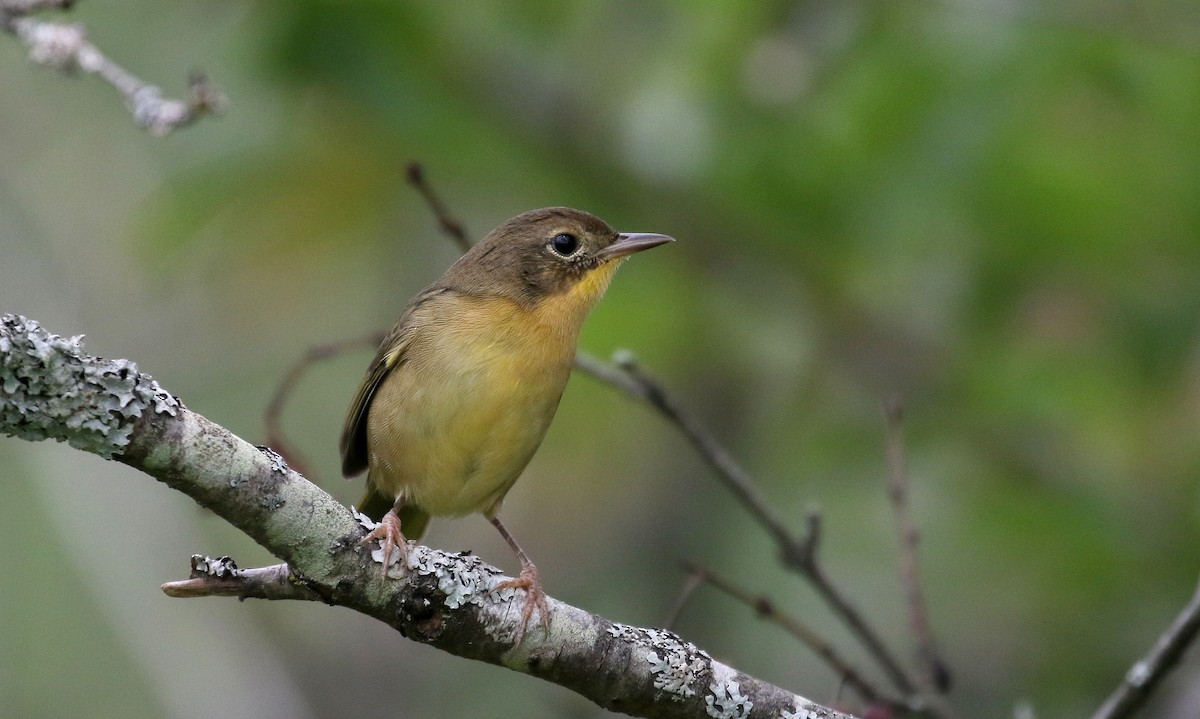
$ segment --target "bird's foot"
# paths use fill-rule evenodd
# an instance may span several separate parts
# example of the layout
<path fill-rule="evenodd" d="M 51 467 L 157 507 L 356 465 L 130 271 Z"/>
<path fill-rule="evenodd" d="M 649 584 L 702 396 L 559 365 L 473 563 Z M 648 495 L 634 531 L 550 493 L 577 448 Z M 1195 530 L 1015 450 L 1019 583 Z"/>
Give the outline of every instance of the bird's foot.
<path fill-rule="evenodd" d="M 394 509 L 388 511 L 381 520 L 359 543 L 366 544 L 377 540 L 381 540 L 383 575 L 386 579 L 393 552 L 397 553 L 400 561 L 407 567 L 408 549 L 408 544 L 402 533 L 400 520 Z"/>
<path fill-rule="evenodd" d="M 549 632 L 550 614 L 546 596 L 541 587 L 540 574 L 535 565 L 530 562 L 523 564 L 519 576 L 496 585 L 492 592 L 498 592 L 507 588 L 523 589 L 526 594 L 522 609 L 521 620 L 514 638 L 514 646 L 520 644 L 526 632 L 530 620 L 535 609 L 539 612 L 539 621 L 544 631 Z"/>

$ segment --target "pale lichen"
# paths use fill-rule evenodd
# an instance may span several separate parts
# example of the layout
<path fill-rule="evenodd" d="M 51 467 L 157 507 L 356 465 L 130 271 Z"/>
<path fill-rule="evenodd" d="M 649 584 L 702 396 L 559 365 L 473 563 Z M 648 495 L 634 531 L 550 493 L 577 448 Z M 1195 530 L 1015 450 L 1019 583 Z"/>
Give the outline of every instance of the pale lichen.
<path fill-rule="evenodd" d="M 270 464 L 270 468 L 272 473 L 286 474 L 289 468 L 285 459 L 282 455 L 268 446 L 262 445 L 258 445 L 255 447 L 268 457 Z"/>
<path fill-rule="evenodd" d="M 723 676 L 719 676 L 715 673 L 708 688 L 709 694 L 705 697 L 706 703 L 706 713 L 715 719 L 744 719 L 748 717 L 754 705 L 750 698 L 742 694 L 740 686 L 732 672 L 726 668 L 727 673 Z"/>
<path fill-rule="evenodd" d="M 607 629 L 610 636 L 633 643 L 640 652 L 643 660 L 649 663 L 651 672 L 654 676 L 653 686 L 666 692 L 674 699 L 679 700 L 696 695 L 695 686 L 711 664 L 711 656 L 672 632 L 658 629 L 634 627 L 616 623 Z"/>
<path fill-rule="evenodd" d="M 824 707 L 811 703 L 803 704 L 797 703 L 790 709 L 783 709 L 780 713 L 780 719 L 824 719 L 832 717 L 845 717 L 846 715 L 835 713 Z"/>
<path fill-rule="evenodd" d="M 386 576 L 396 579 L 402 578 L 407 572 L 412 571 L 422 576 L 434 576 L 439 590 L 445 595 L 445 605 L 451 609 L 457 609 L 468 604 L 483 606 L 486 601 L 493 600 L 502 602 L 510 600 L 517 591 L 511 587 L 496 592 L 492 588 L 503 579 L 503 573 L 469 552 L 449 553 L 408 542 L 406 546 L 406 562 L 399 561 L 401 552 L 392 552 Z M 352 510 L 356 520 L 368 531 L 373 530 L 378 524 L 357 510 Z M 372 550 L 372 559 L 383 562 L 383 549 L 379 547 Z"/>
<path fill-rule="evenodd" d="M 216 558 L 196 554 L 191 556 L 191 574 L 192 578 L 199 576 L 208 576 L 220 578 L 227 578 L 239 576 L 241 570 L 237 566 L 235 561 L 229 555 Z"/>
<path fill-rule="evenodd" d="M 502 575 L 498 570 L 485 563 L 482 559 L 467 552 L 451 553 L 420 547 L 409 553 L 409 568 L 420 575 L 436 577 L 438 589 L 445 595 L 444 604 L 452 610 L 469 604 L 482 605 L 490 599 L 508 599 L 513 591 L 508 589 L 509 597 L 499 597 L 492 592 L 492 587 Z"/>
<path fill-rule="evenodd" d="M 82 335 L 66 338 L 48 333 L 35 321 L 16 315 L 8 314 L 0 317 L 0 431 L 11 436 L 34 441 L 49 439 L 68 442 L 71 446 L 109 458 L 121 455 L 130 440 L 135 421 L 148 412 L 175 416 L 182 405 L 147 375 L 139 372 L 135 363 L 125 359 L 109 360 L 88 355 L 82 349 Z"/>

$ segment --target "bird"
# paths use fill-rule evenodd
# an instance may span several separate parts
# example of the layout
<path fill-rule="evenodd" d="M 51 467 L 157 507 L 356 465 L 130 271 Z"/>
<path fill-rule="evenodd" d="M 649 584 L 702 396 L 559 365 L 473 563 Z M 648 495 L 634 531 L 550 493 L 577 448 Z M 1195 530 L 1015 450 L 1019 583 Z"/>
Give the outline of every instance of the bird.
<path fill-rule="evenodd" d="M 493 524 L 521 563 L 519 576 L 496 585 L 494 592 L 508 587 L 526 590 L 517 637 L 519 643 L 536 608 L 546 629 L 550 617 L 538 569 L 497 516 L 504 498 L 544 440 L 570 375 L 582 323 L 608 287 L 618 266 L 633 254 L 674 240 L 658 233 L 621 233 L 591 213 L 561 206 L 525 211 L 495 228 L 451 265 L 444 275 L 410 300 L 371 361 L 349 408 L 339 442 L 343 475 L 349 479 L 367 471 L 366 489 L 357 509 L 378 522 L 361 542 L 381 541 L 385 576 L 393 553 L 407 559 L 407 540 L 419 541 L 432 517 L 457 517 L 480 512 Z"/>

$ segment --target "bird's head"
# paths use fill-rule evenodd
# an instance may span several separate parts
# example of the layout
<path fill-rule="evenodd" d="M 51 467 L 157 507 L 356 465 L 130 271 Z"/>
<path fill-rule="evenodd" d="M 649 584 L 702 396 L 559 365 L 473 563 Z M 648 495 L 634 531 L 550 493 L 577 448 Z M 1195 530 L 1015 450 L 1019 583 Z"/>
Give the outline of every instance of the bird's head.
<path fill-rule="evenodd" d="M 555 207 L 530 211 L 514 217 L 493 230 L 458 261 L 445 276 L 456 288 L 475 294 L 503 295 L 525 306 L 536 306 L 546 300 L 586 313 L 603 294 L 619 264 L 631 254 L 672 241 L 668 235 L 648 233 L 620 233 L 591 213 L 569 208 Z"/>

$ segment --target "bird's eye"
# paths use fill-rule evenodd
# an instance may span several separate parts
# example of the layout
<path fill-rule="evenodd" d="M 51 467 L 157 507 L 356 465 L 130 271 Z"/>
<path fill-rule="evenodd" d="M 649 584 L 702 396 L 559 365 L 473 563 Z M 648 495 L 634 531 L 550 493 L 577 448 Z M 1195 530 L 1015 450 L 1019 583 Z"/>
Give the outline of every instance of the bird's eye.
<path fill-rule="evenodd" d="M 549 243 L 554 252 L 564 257 L 568 257 L 576 253 L 579 248 L 579 240 L 575 235 L 568 233 L 559 233 L 554 236 Z"/>

